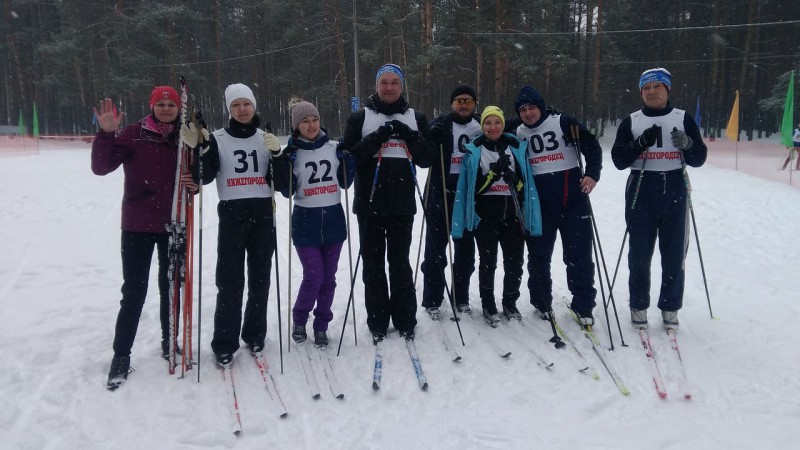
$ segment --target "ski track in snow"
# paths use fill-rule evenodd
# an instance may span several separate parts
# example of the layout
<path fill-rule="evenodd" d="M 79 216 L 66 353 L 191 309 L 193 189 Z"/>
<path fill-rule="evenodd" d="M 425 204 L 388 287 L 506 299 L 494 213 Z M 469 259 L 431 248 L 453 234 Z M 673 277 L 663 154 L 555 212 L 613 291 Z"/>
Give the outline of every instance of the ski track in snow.
<path fill-rule="evenodd" d="M 277 197 L 284 373 L 279 360 L 274 278 L 271 284 L 267 359 L 290 416 L 279 419 L 254 363 L 245 350 L 237 353 L 234 371 L 244 433 L 236 439 L 228 428 L 225 390 L 209 348 L 213 327 L 217 226 L 215 185 L 206 185 L 203 203 L 204 238 L 202 328 L 200 384 L 191 370 L 185 379 L 169 375 L 159 350 L 158 299 L 154 270 L 132 357 L 133 372 L 127 384 L 113 394 L 104 389 L 120 295 L 119 212 L 123 176 L 121 170 L 101 178 L 91 174 L 88 149 L 46 150 L 35 156 L 1 158 L 0 232 L 4 236 L 0 272 L 0 438 L 4 448 L 283 448 L 402 449 L 406 448 L 703 449 L 793 448 L 794 430 L 800 417 L 799 361 L 790 319 L 800 316 L 795 284 L 800 260 L 796 247 L 800 190 L 713 165 L 690 170 L 696 218 L 716 321 L 710 320 L 694 235 L 688 248 L 686 291 L 679 342 L 694 399 L 685 401 L 677 388 L 677 368 L 654 306 L 650 309 L 652 343 L 670 396 L 665 401 L 656 397 L 637 335 L 628 324 L 626 246 L 614 291 L 625 343 L 622 347 L 612 314 L 615 350 L 606 353 L 632 394 L 622 397 L 559 300 L 567 291 L 559 243 L 553 256 L 554 302 L 559 321 L 600 377 L 597 381 L 579 372 L 571 349 L 554 350 L 549 326 L 533 316 L 524 281 L 519 306 L 527 323 L 523 331 L 532 349 L 554 364 L 552 371 L 540 367 L 507 326 L 494 329 L 466 320 L 461 324 L 467 346 L 462 348 L 453 322 L 444 322 L 451 340 L 464 360 L 452 363 L 435 326 L 419 308 L 416 346 L 431 388 L 420 391 L 403 341 L 392 328 L 385 346 L 381 390 L 370 389 L 374 351 L 365 321 L 360 269 L 354 291 L 359 345 L 353 345 L 353 322 L 349 321 L 335 369 L 345 400 L 334 400 L 319 369 L 320 400 L 311 399 L 297 359 L 286 353 L 288 257 L 291 253 L 292 302 L 302 279 L 302 269 L 288 243 L 288 200 Z M 608 269 L 613 272 L 624 231 L 623 191 L 628 172 L 615 170 L 609 157 L 610 142 L 604 141 L 605 171 L 592 200 Z M 343 250 L 329 338 L 335 356 L 349 291 L 348 256 Z M 504 360 L 474 330 L 490 334 L 514 353 Z M 607 349 L 608 334 L 601 308 L 596 309 L 596 332 Z M 658 296 L 659 262 L 657 251 L 653 263 L 653 297 Z M 411 258 L 414 263 L 422 215 L 417 215 Z M 473 311 L 479 314 L 476 273 L 471 285 Z M 358 252 L 356 220 L 351 220 L 354 264 Z M 502 269 L 497 270 L 496 291 L 501 287 Z M 422 274 L 418 274 L 417 295 L 421 298 Z"/>

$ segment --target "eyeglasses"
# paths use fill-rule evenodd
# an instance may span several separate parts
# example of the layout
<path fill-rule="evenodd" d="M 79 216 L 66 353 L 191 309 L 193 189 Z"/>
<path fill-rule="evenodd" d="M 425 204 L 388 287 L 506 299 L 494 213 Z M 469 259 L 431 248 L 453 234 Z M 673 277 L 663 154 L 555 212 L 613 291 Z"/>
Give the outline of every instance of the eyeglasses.
<path fill-rule="evenodd" d="M 474 100 L 470 98 L 465 99 L 461 98 L 456 98 L 453 102 L 459 105 L 466 105 L 470 106 L 475 104 Z"/>

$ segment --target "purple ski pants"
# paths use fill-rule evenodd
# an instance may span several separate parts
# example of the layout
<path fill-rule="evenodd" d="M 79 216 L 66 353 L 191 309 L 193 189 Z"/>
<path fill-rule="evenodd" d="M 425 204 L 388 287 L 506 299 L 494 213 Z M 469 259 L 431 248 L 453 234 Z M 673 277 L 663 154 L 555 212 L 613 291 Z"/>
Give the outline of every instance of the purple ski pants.
<path fill-rule="evenodd" d="M 303 280 L 299 288 L 293 311 L 293 323 L 304 326 L 315 303 L 313 327 L 313 331 L 327 331 L 328 324 L 333 318 L 331 307 L 334 296 L 336 284 L 336 272 L 343 243 L 338 243 L 331 245 L 319 247 L 312 246 L 296 247 L 296 251 L 303 267 Z"/>

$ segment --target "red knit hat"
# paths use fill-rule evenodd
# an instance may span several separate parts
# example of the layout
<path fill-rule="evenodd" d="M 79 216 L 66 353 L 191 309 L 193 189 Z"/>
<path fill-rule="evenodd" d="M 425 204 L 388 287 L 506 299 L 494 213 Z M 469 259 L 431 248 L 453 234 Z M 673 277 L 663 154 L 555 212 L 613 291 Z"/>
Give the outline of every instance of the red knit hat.
<path fill-rule="evenodd" d="M 149 102 L 151 109 L 154 107 L 157 102 L 163 99 L 168 99 L 174 102 L 176 105 L 180 105 L 180 98 L 176 90 L 169 86 L 158 86 L 153 89 L 151 93 Z"/>

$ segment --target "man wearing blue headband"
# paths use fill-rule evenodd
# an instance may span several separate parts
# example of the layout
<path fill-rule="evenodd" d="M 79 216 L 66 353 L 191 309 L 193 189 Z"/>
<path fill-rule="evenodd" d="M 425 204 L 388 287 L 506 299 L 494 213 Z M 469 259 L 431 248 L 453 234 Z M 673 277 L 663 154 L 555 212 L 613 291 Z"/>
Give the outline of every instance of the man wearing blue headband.
<path fill-rule="evenodd" d="M 668 100 L 672 85 L 670 72 L 662 68 L 646 70 L 639 78 L 639 87 L 644 106 L 624 119 L 620 124 L 612 151 L 612 159 L 618 170 L 631 169 L 627 184 L 625 214 L 627 230 L 630 235 L 628 258 L 631 320 L 635 328 L 647 328 L 647 310 L 650 305 L 650 266 L 656 242 L 658 238 L 662 267 L 662 281 L 657 305 L 661 312 L 665 327 L 678 329 L 677 311 L 682 308 L 685 275 L 684 262 L 688 244 L 688 180 L 684 173 L 685 165 L 700 167 L 706 161 L 707 151 L 698 127 L 691 116 L 671 105 Z"/>
<path fill-rule="evenodd" d="M 427 141 L 428 123 L 425 115 L 410 108 L 403 95 L 404 77 L 402 69 L 395 64 L 386 64 L 376 72 L 376 93 L 370 96 L 363 109 L 351 114 L 347 122 L 341 148 L 350 151 L 356 160 L 354 210 L 359 222 L 360 253 L 363 260 L 362 275 L 368 326 L 376 343 L 386 337 L 390 320 L 403 337 L 413 340 L 416 323 L 416 297 L 409 257 L 416 204 L 415 166 L 428 167 L 431 151 Z M 386 274 L 386 261 L 389 265 L 389 280 Z"/>

